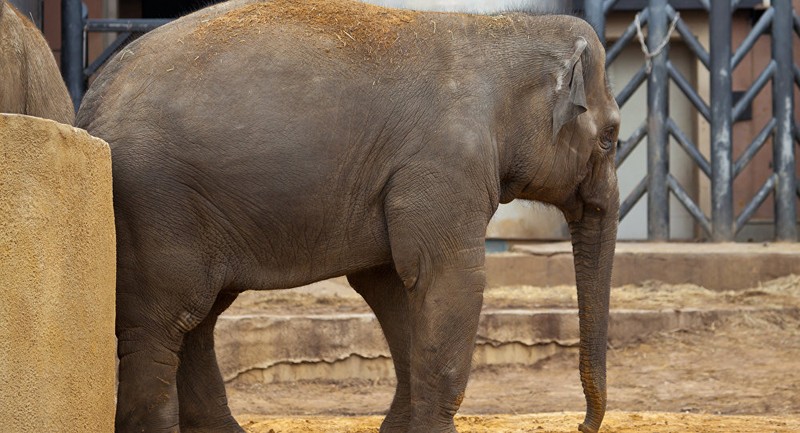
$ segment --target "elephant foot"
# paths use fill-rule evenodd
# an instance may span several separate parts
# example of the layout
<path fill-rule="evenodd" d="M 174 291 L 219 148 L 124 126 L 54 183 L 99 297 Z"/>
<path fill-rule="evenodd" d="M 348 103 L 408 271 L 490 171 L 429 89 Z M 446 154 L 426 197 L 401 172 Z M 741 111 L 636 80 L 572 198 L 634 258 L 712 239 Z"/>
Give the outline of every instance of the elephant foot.
<path fill-rule="evenodd" d="M 200 427 L 181 427 L 181 433 L 245 433 L 244 429 L 236 423 L 232 424 L 227 424 L 222 426 L 212 427 L 206 427 L 208 426 Z"/>
<path fill-rule="evenodd" d="M 393 414 L 390 412 L 386 417 L 382 423 L 380 429 L 380 433 L 406 433 L 409 428 L 410 418 L 410 414 Z"/>
<path fill-rule="evenodd" d="M 456 429 L 454 424 L 433 428 L 429 426 L 425 426 L 416 428 L 409 428 L 408 433 L 458 433 Z"/>

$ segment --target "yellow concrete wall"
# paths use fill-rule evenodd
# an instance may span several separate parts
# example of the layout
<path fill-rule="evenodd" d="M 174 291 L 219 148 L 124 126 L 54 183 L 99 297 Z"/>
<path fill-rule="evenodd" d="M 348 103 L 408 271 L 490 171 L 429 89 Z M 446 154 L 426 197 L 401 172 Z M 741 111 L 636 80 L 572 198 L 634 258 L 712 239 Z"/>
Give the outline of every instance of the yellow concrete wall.
<path fill-rule="evenodd" d="M 110 151 L 107 144 L 81 130 L 48 120 L 19 115 L 0 115 L 0 432 L 113 432 L 115 404 L 115 238 L 113 222 Z"/>

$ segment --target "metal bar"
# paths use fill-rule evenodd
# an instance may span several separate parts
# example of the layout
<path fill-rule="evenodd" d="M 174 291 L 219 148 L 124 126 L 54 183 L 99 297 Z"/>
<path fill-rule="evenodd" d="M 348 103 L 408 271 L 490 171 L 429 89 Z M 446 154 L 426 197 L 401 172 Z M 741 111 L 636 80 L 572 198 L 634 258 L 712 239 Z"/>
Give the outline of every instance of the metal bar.
<path fill-rule="evenodd" d="M 732 69 L 735 69 L 745 56 L 750 50 L 761 35 L 765 32 L 772 22 L 772 19 L 775 14 L 775 8 L 770 8 L 759 19 L 745 39 L 736 51 L 731 61 Z"/>
<path fill-rule="evenodd" d="M 647 125 L 644 121 L 631 135 L 627 140 L 621 142 L 617 150 L 615 161 L 616 166 L 619 167 L 623 163 L 636 147 L 638 144 L 647 133 Z"/>
<path fill-rule="evenodd" d="M 733 115 L 734 122 L 739 120 L 746 108 L 763 88 L 766 84 L 776 73 L 777 63 L 773 58 L 765 69 L 761 72 L 754 82 L 746 91 L 733 108 L 732 117 Z M 791 72 L 791 67 L 787 66 L 787 71 Z"/>
<path fill-rule="evenodd" d="M 607 65 L 614 61 L 631 40 L 636 36 L 637 31 L 635 22 L 631 22 L 626 29 L 615 43 L 607 50 L 606 57 L 606 63 Z M 640 23 L 643 27 L 647 23 L 649 16 L 649 12 L 645 9 L 640 15 Z"/>
<path fill-rule="evenodd" d="M 798 16 L 793 10 L 793 26 L 795 33 L 799 34 L 800 36 L 800 16 Z"/>
<path fill-rule="evenodd" d="M 616 4 L 619 0 L 605 0 L 603 4 L 603 13 L 607 15 Z M 591 0 L 591 2 L 597 1 L 595 0 Z"/>
<path fill-rule="evenodd" d="M 731 1 L 732 5 L 732 11 L 735 11 L 738 7 L 741 0 L 733 0 Z"/>
<path fill-rule="evenodd" d="M 605 45 L 606 41 L 605 36 L 605 26 L 606 20 L 603 1 L 597 0 L 593 1 L 585 2 L 584 7 L 585 20 L 594 28 L 602 44 Z"/>
<path fill-rule="evenodd" d="M 646 65 L 642 65 L 642 66 L 634 75 L 631 79 L 615 98 L 617 103 L 619 107 L 622 107 L 633 94 L 645 80 L 647 77 Z"/>
<path fill-rule="evenodd" d="M 85 31 L 90 32 L 147 32 L 170 22 L 172 19 L 129 19 L 125 20 L 115 19 L 90 19 L 85 24 Z"/>
<path fill-rule="evenodd" d="M 84 71 L 85 76 L 89 77 L 95 73 L 117 50 L 127 42 L 131 35 L 131 32 L 125 32 L 118 35 L 118 36 Z"/>
<path fill-rule="evenodd" d="M 793 68 L 795 84 L 799 86 L 800 86 L 800 67 L 799 67 L 795 64 L 794 63 Z"/>
<path fill-rule="evenodd" d="M 710 119 L 710 111 L 708 105 L 702 99 L 685 77 L 680 72 L 677 68 L 676 69 L 670 60 L 667 64 L 669 75 L 679 88 L 700 113 L 708 122 Z"/>
<path fill-rule="evenodd" d="M 710 7 L 709 0 L 696 0 L 707 10 L 705 11 L 710 11 Z"/>
<path fill-rule="evenodd" d="M 753 199 L 748 204 L 736 220 L 736 231 L 738 232 L 759 208 L 774 189 L 777 181 L 777 174 L 773 174 L 758 191 Z M 777 233 L 777 226 L 776 231 Z"/>
<path fill-rule="evenodd" d="M 694 35 L 684 20 L 679 17 L 676 23 L 676 29 L 681 36 L 682 40 L 687 46 L 703 64 L 708 70 L 710 63 L 709 54 Z M 675 18 L 676 12 L 672 6 L 668 6 L 668 15 L 671 20 Z"/>
<path fill-rule="evenodd" d="M 734 178 L 738 177 L 738 176 L 752 159 L 764 145 L 766 141 L 774 131 L 776 124 L 774 116 L 759 133 L 735 163 L 734 168 Z"/>
<path fill-rule="evenodd" d="M 669 173 L 668 178 L 669 189 L 670 188 L 678 200 L 708 235 L 711 235 L 712 231 L 711 223 L 704 213 L 675 178 Z"/>
<path fill-rule="evenodd" d="M 695 144 L 691 142 L 691 141 L 680 128 L 672 119 L 667 119 L 667 127 L 670 133 L 693 160 L 707 177 L 711 178 L 711 167 L 709 163 L 706 159 L 700 152 Z"/>
<path fill-rule="evenodd" d="M 621 203 L 620 208 L 620 220 L 622 220 L 642 197 L 647 190 L 648 180 L 648 176 L 646 175 L 637 185 L 625 200 Z"/>
<path fill-rule="evenodd" d="M 61 4 L 62 24 L 62 35 L 61 62 L 62 74 L 76 111 L 79 107 L 81 100 L 86 88 L 86 84 L 83 73 L 83 46 L 82 5 L 80 0 L 62 0 Z"/>
<path fill-rule="evenodd" d="M 731 2 L 722 0 L 711 2 L 710 23 L 711 87 L 710 91 L 711 109 L 711 132 L 712 196 L 712 240 L 719 242 L 734 240 L 733 196 L 732 131 L 732 90 L 731 45 L 732 31 L 731 22 L 733 8 Z"/>
<path fill-rule="evenodd" d="M 792 4 L 789 0 L 773 2 L 773 8 L 775 15 L 772 26 L 772 57 L 777 69 L 774 74 L 772 85 L 773 115 L 777 123 L 773 141 L 773 164 L 776 177 L 775 199 L 776 241 L 797 241 L 797 212 L 795 194 L 796 178 L 795 163 L 796 155 L 793 137 L 794 91 L 792 12 Z"/>
<path fill-rule="evenodd" d="M 794 138 L 796 142 L 797 140 L 799 145 L 800 143 L 800 123 L 799 125 L 796 121 L 792 124 L 794 124 L 794 129 L 793 127 L 794 133 Z"/>
<path fill-rule="evenodd" d="M 652 58 L 652 69 L 648 77 L 647 89 L 648 109 L 648 174 L 649 180 L 648 189 L 648 239 L 658 241 L 668 240 L 670 232 L 669 209 L 669 191 L 667 179 L 669 173 L 668 132 L 666 125 L 669 111 L 668 76 L 666 64 L 668 57 L 669 43 L 659 53 Z M 668 33 L 667 0 L 651 0 L 649 4 L 650 19 L 648 25 L 647 46 L 652 53 L 669 37 Z"/>

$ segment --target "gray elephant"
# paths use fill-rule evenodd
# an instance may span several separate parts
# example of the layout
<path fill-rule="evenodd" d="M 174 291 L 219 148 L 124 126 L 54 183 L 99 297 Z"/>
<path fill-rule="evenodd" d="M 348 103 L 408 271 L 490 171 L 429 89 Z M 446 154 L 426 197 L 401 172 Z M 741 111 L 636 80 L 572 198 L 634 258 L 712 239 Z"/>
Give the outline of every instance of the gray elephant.
<path fill-rule="evenodd" d="M 52 53 L 44 37 L 36 26 L 9 3 L 4 0 L 0 0 L 0 113 L 19 113 L 51 119 L 66 124 L 72 124 L 75 115 L 73 105 Z"/>
<path fill-rule="evenodd" d="M 592 28 L 580 19 L 564 16 L 482 16 L 394 10 L 345 0 L 238 0 L 200 10 L 148 34 L 119 52 L 94 82 L 79 112 L 77 124 L 111 143 L 118 247 L 117 321 L 120 367 L 116 427 L 118 432 L 242 432 L 231 415 L 213 350 L 213 328 L 218 317 L 242 291 L 289 288 L 344 274 L 373 309 L 388 341 L 397 376 L 397 390 L 381 432 L 455 432 L 453 418 L 464 396 L 486 280 L 484 241 L 486 226 L 499 204 L 519 198 L 552 204 L 562 210 L 572 231 L 580 312 L 580 372 L 588 406 L 582 432 L 597 432 L 606 407 L 605 364 L 609 290 L 619 208 L 614 159 L 620 115 L 604 72 L 605 52 Z"/>

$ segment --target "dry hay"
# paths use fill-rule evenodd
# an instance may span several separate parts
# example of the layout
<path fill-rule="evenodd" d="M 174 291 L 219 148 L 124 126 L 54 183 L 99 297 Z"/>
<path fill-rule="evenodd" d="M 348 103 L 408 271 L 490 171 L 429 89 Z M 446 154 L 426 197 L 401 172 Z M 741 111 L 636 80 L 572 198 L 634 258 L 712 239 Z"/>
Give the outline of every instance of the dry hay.
<path fill-rule="evenodd" d="M 800 308 L 800 275 L 792 275 L 762 283 L 748 290 L 715 291 L 691 284 L 667 284 L 655 281 L 648 281 L 640 284 L 611 288 L 611 309 L 644 309 L 651 310 L 697 308 L 704 309 L 738 309 L 742 307 L 781 308 Z M 304 289 L 261 292 L 254 291 L 242 293 L 227 314 L 321 314 L 344 313 L 367 313 L 371 311 L 362 298 L 343 281 L 330 280 L 317 283 Z M 577 308 L 577 291 L 575 286 L 562 285 L 550 287 L 520 286 L 510 286 L 487 288 L 484 293 L 484 309 Z"/>
<path fill-rule="evenodd" d="M 16 14 L 20 19 L 24 26 L 31 29 L 35 29 L 39 33 L 39 30 L 30 18 L 26 16 L 20 11 L 13 6 L 10 2 L 8 4 L 12 11 L 16 13 Z M 4 2 L 0 2 L 0 10 L 2 10 Z M 0 16 L 2 16 L 2 13 L 0 13 Z"/>
<path fill-rule="evenodd" d="M 745 306 L 772 307 L 800 307 L 800 276 L 792 275 L 763 283 L 756 287 L 745 290 L 716 291 L 692 284 L 668 284 L 656 281 L 648 281 L 635 285 L 628 285 L 612 288 L 611 297 L 611 309 L 663 309 L 686 308 L 736 308 Z M 497 308 L 577 308 L 577 292 L 575 286 L 565 286 L 550 287 L 510 286 L 487 289 L 485 293 L 485 304 Z"/>
<path fill-rule="evenodd" d="M 226 40 L 240 38 L 249 33 L 255 33 L 266 27 L 280 24 L 291 23 L 328 36 L 335 39 L 341 49 L 346 47 L 370 51 L 388 48 L 398 39 L 402 28 L 415 21 L 420 13 L 414 11 L 386 8 L 350 0 L 274 0 L 246 5 L 203 23 L 195 32 L 199 37 L 206 38 L 212 37 Z"/>
<path fill-rule="evenodd" d="M 422 12 L 405 9 L 388 8 L 352 0 L 273 0 L 253 3 L 231 10 L 219 16 L 204 21 L 194 32 L 195 36 L 206 42 L 223 41 L 245 41 L 248 36 L 269 31 L 286 31 L 285 24 L 293 25 L 305 30 L 306 36 L 317 34 L 335 43 L 338 48 L 351 49 L 369 56 L 387 51 L 404 37 L 418 42 L 440 35 L 452 39 L 471 34 L 493 38 L 499 35 L 518 33 L 520 29 L 528 27 L 522 14 L 498 15 L 473 15 L 461 13 Z M 444 19 L 444 15 L 462 18 L 453 20 Z"/>

